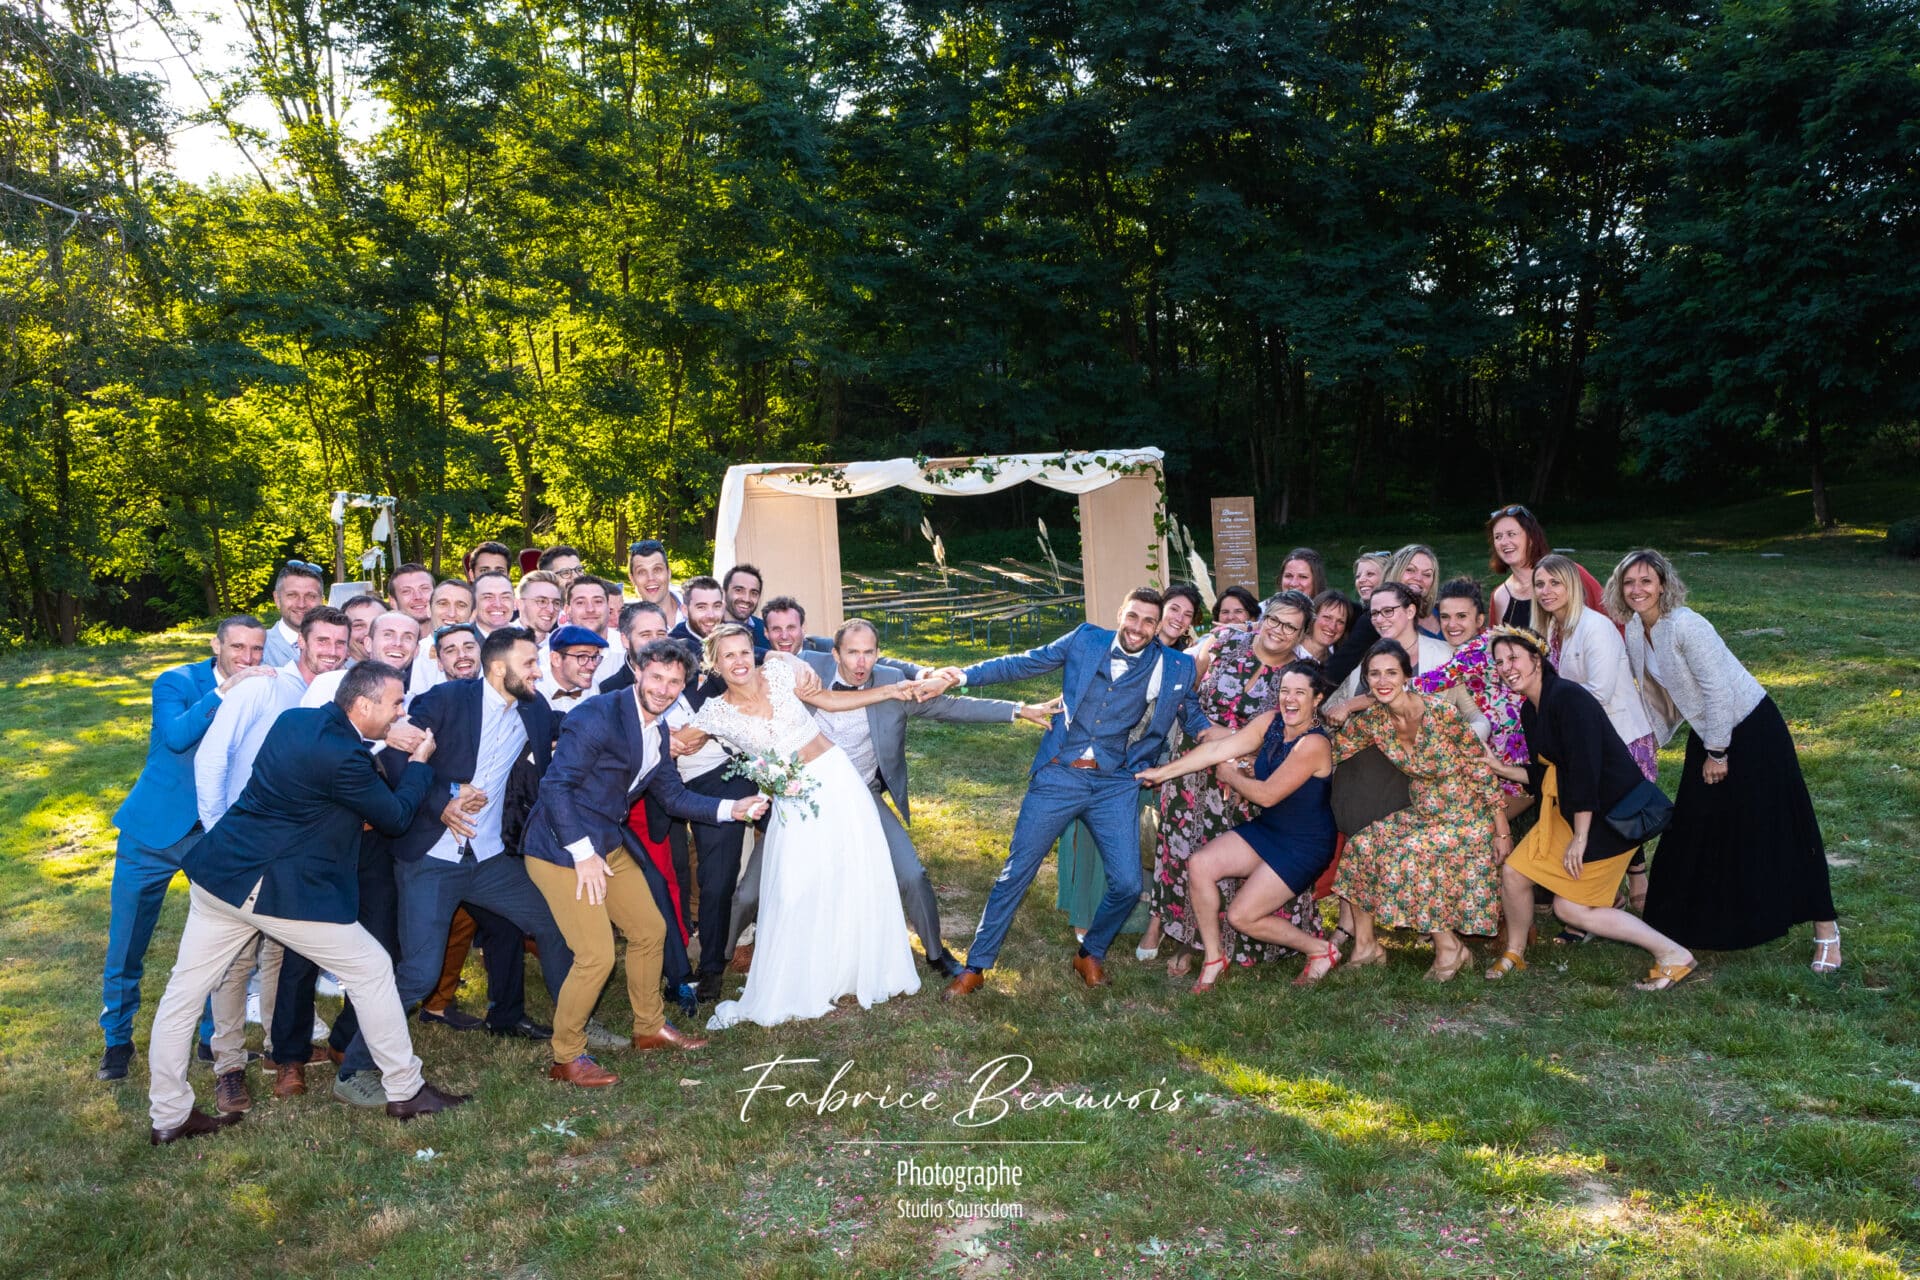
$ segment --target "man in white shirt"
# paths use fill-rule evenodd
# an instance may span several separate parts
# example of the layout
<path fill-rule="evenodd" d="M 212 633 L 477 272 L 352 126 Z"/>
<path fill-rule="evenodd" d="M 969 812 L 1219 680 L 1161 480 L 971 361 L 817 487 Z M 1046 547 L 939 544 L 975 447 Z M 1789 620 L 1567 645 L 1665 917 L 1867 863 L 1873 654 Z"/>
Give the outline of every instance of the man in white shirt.
<path fill-rule="evenodd" d="M 559 579 L 549 571 L 538 569 L 523 576 L 519 589 L 519 624 L 532 631 L 543 650 L 547 647 L 550 635 L 558 625 L 563 603 L 563 592 Z"/>
<path fill-rule="evenodd" d="M 477 576 L 472 583 L 474 594 L 474 620 L 479 626 L 483 636 L 513 623 L 516 601 L 512 583 L 506 572 L 490 570 Z"/>
<path fill-rule="evenodd" d="M 594 686 L 597 693 L 609 676 L 618 671 L 626 659 L 621 634 L 610 626 L 616 588 L 611 583 L 591 575 L 581 574 L 567 587 L 566 612 L 571 625 L 582 627 L 606 640 L 609 650 L 598 670 Z"/>
<path fill-rule="evenodd" d="M 299 560 L 288 560 L 275 578 L 272 595 L 280 618 L 268 632 L 261 665 L 279 669 L 294 660 L 299 640 L 301 625 L 308 611 L 321 605 L 324 601 L 325 579 L 321 566 Z"/>
<path fill-rule="evenodd" d="M 361 594 L 346 601 L 338 608 L 348 617 L 351 629 L 349 638 L 347 666 L 367 659 L 368 655 L 368 631 L 372 621 L 387 611 L 386 603 L 380 598 L 370 594 Z"/>
<path fill-rule="evenodd" d="M 578 706 L 584 699 L 594 695 L 596 674 L 603 662 L 608 649 L 607 640 L 587 629 L 569 624 L 553 632 L 548 648 L 548 667 L 538 686 L 540 694 L 555 711 L 564 714 Z"/>
<path fill-rule="evenodd" d="M 415 670 L 416 679 L 409 691 L 415 696 L 448 680 L 461 680 L 476 678 L 480 674 L 482 638 L 478 625 L 469 621 L 444 625 L 433 632 L 425 654 L 430 661 L 427 669 L 422 672 L 416 659 Z"/>
<path fill-rule="evenodd" d="M 471 623 L 474 606 L 474 594 L 471 584 L 463 579 L 448 579 L 435 586 L 430 597 L 431 625 L 422 624 L 419 649 L 409 683 L 409 692 L 416 695 L 447 678 L 438 661 L 438 636 L 450 627 Z M 474 632 L 476 646 L 480 638 L 477 628 Z"/>
<path fill-rule="evenodd" d="M 655 604 L 666 617 L 670 629 L 682 621 L 683 611 L 679 595 L 673 590 L 671 573 L 665 545 L 657 539 L 645 539 L 632 543 L 629 548 L 629 579 L 640 600 Z"/>
<path fill-rule="evenodd" d="M 413 617 L 401 611 L 388 611 L 375 616 L 369 624 L 365 643 L 370 657 L 404 671 L 410 670 L 418 650 L 418 629 Z M 330 704 L 347 670 L 344 666 L 334 671 L 318 674 L 308 685 L 301 698 L 300 706 L 315 707 Z M 377 755 L 383 744 L 375 743 L 371 748 Z M 409 704 L 412 696 L 411 691 L 404 696 Z"/>
<path fill-rule="evenodd" d="M 575 949 L 575 964 L 555 1003 L 552 1078 L 585 1087 L 611 1085 L 617 1078 L 587 1056 L 586 1021 L 615 963 L 613 926 L 627 935 L 627 984 L 635 1019 L 633 1045 L 642 1051 L 661 1047 L 696 1048 L 705 1043 L 667 1025 L 660 987 L 660 955 L 667 927 L 632 851 L 641 848 L 628 824 L 635 799 L 643 792 L 674 816 L 722 821 L 752 821 L 765 811 L 767 800 L 757 796 L 731 802 L 691 795 L 667 763 L 672 756 L 664 717 L 694 669 L 683 647 L 656 642 L 636 651 L 637 678 L 630 691 L 591 700 L 571 714 L 527 826 L 524 863 Z"/>
<path fill-rule="evenodd" d="M 480 649 L 480 680 L 450 680 L 419 696 L 409 708 L 409 720 L 436 739 L 434 780 L 411 828 L 390 844 L 398 887 L 400 956 L 395 979 L 403 1005 L 425 1001 L 439 982 L 453 915 L 462 902 L 498 914 L 518 932 L 534 936 L 550 994 L 557 995 L 573 957 L 546 904 L 510 848 L 550 758 L 558 721 L 535 692 L 536 660 L 532 636 L 522 628 L 497 629 Z M 356 1040 L 345 1052 L 336 1098 L 362 1105 L 376 1105 L 384 1096 L 370 1081 L 356 1082 L 373 1065 L 363 1043 Z M 507 991 L 488 992 L 502 1011 L 520 1007 Z M 511 1034 L 520 1017 L 494 1029 Z"/>
<path fill-rule="evenodd" d="M 413 618 L 417 624 L 428 624 L 432 618 L 432 599 L 435 583 L 432 573 L 426 566 L 415 562 L 408 562 L 395 569 L 388 582 L 389 596 L 392 608 Z"/>

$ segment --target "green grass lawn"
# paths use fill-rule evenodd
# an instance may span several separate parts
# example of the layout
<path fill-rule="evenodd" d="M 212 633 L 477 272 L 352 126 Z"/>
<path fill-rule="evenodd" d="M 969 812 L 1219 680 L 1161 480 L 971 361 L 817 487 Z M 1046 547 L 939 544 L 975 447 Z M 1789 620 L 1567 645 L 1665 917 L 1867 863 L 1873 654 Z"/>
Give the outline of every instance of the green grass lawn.
<path fill-rule="evenodd" d="M 1089 994 L 1067 970 L 1072 944 L 1049 864 L 1030 893 L 987 991 L 955 1009 L 921 994 L 786 1029 L 733 1029 L 700 1053 L 667 1059 L 612 1055 L 622 1084 L 594 1095 L 547 1083 L 544 1047 L 419 1028 L 415 1044 L 434 1080 L 477 1094 L 470 1107 L 405 1126 L 331 1102 L 324 1068 L 305 1099 L 258 1102 L 244 1124 L 214 1139 L 157 1150 L 146 1145 L 145 1036 L 186 912 L 179 882 L 151 951 L 133 1077 L 117 1088 L 92 1080 L 114 832 L 108 818 L 140 767 L 151 678 L 205 649 L 199 636 L 0 661 L 6 770 L 0 789 L 0 1175 L 8 1188 L 0 1241 L 7 1276 L 115 1275 L 920 1276 L 1898 1276 L 1920 1269 L 1920 910 L 1914 846 L 1920 834 L 1920 566 L 1879 557 L 1881 524 L 1799 535 L 1805 499 L 1790 498 L 1636 526 L 1549 529 L 1600 577 L 1627 546 L 1650 539 L 1674 554 L 1701 607 L 1775 696 L 1793 728 L 1826 831 L 1847 962 L 1834 979 L 1809 973 L 1810 930 L 1745 954 L 1704 954 L 1703 975 L 1666 995 L 1631 991 L 1645 957 L 1610 943 L 1536 954 L 1534 970 L 1494 986 L 1471 970 L 1446 988 L 1419 981 L 1428 959 L 1419 938 L 1391 937 L 1394 963 L 1293 990 L 1294 965 L 1233 973 L 1204 1001 L 1116 946 L 1113 988 Z M 943 894 L 950 940 L 964 949 L 1017 810 L 1034 730 L 927 727 L 913 737 L 918 843 Z M 898 1139 L 1075 1144 L 922 1148 L 918 1160 L 1019 1165 L 1021 1188 L 953 1199 L 1020 1202 L 1026 1218 L 968 1225 L 899 1216 L 895 1203 L 953 1196 L 896 1186 Z M 1183 1093 L 1178 1110 L 1030 1110 L 983 1129 L 956 1126 L 976 1069 L 1003 1053 L 1032 1059 L 1031 1090 Z M 844 1060 L 848 1090 L 939 1092 L 941 1111 L 791 1108 L 764 1094 L 741 1121 L 745 1068 L 781 1056 L 819 1059 L 773 1078 L 816 1095 Z M 1912 495 L 1883 486 L 1839 494 L 1841 509 L 1891 515 Z M 1475 529 L 1437 540 L 1445 569 L 1485 568 Z M 623 1028 L 625 997 L 617 981 L 601 1015 Z M 922 658 L 979 656 L 923 647 Z M 1662 758 L 1671 790 L 1679 753 Z M 484 981 L 469 967 L 470 1007 Z"/>

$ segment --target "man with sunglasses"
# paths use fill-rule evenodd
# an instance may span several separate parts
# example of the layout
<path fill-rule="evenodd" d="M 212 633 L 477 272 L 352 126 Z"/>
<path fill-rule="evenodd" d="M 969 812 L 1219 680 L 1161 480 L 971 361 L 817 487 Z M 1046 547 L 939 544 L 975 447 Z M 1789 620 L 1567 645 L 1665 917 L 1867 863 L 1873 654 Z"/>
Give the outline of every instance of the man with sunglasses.
<path fill-rule="evenodd" d="M 651 603 L 660 608 L 671 630 L 682 622 L 684 613 L 679 596 L 673 589 L 666 547 L 657 539 L 643 539 L 630 544 L 628 577 L 640 600 Z"/>
<path fill-rule="evenodd" d="M 261 664 L 270 668 L 284 667 L 295 659 L 298 649 L 302 621 L 310 610 L 323 604 L 325 596 L 325 575 L 320 565 L 292 558 L 283 565 L 273 583 L 273 598 L 280 618 L 268 632 Z"/>

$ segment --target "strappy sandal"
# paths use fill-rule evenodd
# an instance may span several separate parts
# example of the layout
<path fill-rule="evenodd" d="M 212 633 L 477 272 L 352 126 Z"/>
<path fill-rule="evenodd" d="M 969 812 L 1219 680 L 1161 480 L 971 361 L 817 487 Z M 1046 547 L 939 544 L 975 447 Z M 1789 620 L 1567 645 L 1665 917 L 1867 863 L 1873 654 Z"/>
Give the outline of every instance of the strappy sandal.
<path fill-rule="evenodd" d="M 1371 951 L 1364 952 L 1356 951 L 1347 962 L 1349 967 L 1387 966 L 1388 962 L 1388 955 L 1383 947 L 1377 944 Z"/>
<path fill-rule="evenodd" d="M 1674 965 L 1656 965 L 1651 967 L 1646 981 L 1634 984 L 1637 989 L 1650 992 L 1668 990 L 1677 985 L 1697 970 L 1697 963 Z M 1665 982 L 1664 987 L 1652 984 Z"/>
<path fill-rule="evenodd" d="M 1625 873 L 1628 892 L 1627 895 L 1628 903 L 1634 913 L 1643 915 L 1648 895 L 1649 877 L 1649 868 L 1642 855 L 1635 863 L 1629 865 Z"/>
<path fill-rule="evenodd" d="M 1832 960 L 1828 958 L 1831 949 L 1837 949 L 1840 944 L 1840 932 L 1836 923 L 1834 936 L 1830 939 L 1814 938 L 1816 953 L 1809 967 L 1817 974 L 1828 974 L 1836 972 L 1842 967 L 1842 960 Z"/>
<path fill-rule="evenodd" d="M 1293 986 L 1302 987 L 1313 985 L 1323 979 L 1339 965 L 1342 957 L 1338 947 L 1330 943 L 1321 955 L 1308 957 L 1306 965 L 1293 981 Z M 1317 975 L 1312 972 L 1313 965 L 1326 961 L 1327 967 Z"/>
<path fill-rule="evenodd" d="M 1528 970 L 1529 966 L 1522 955 L 1509 950 L 1504 952 L 1483 974 L 1487 981 L 1499 981 L 1512 972 Z"/>
<path fill-rule="evenodd" d="M 1438 958 L 1423 976 L 1425 980 L 1440 983 L 1450 982 L 1472 959 L 1472 951 L 1461 943 L 1459 957 L 1450 964 L 1443 964 Z"/>
<path fill-rule="evenodd" d="M 1209 993 L 1213 990 L 1229 963 L 1228 958 L 1224 957 L 1211 961 L 1203 961 L 1200 976 L 1191 987 L 1191 993 L 1197 995 Z M 1220 971 L 1210 981 L 1206 976 L 1208 969 L 1218 965 Z"/>
<path fill-rule="evenodd" d="M 1590 942 L 1594 935 L 1588 932 L 1568 926 L 1559 931 L 1550 941 L 1554 945 L 1580 945 Z"/>

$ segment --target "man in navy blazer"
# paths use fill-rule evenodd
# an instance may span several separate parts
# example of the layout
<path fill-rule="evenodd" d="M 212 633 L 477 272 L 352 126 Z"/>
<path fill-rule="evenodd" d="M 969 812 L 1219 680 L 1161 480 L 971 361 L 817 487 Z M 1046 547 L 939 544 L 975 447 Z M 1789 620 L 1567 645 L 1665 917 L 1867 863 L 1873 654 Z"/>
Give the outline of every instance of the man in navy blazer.
<path fill-rule="evenodd" d="M 766 811 L 766 797 L 719 799 L 690 792 L 674 767 L 667 715 L 695 667 L 683 645 L 664 639 L 648 643 L 629 658 L 638 682 L 626 690 L 596 695 L 565 716 L 555 756 L 529 819 L 523 844 L 527 868 L 574 947 L 575 964 L 555 1002 L 552 1078 L 585 1087 L 609 1086 L 617 1078 L 586 1055 L 586 1021 L 614 965 L 613 925 L 627 935 L 627 984 L 635 1021 L 633 1043 L 636 1049 L 699 1047 L 704 1041 L 684 1035 L 666 1023 L 661 990 L 661 961 L 666 923 L 637 864 L 645 855 L 631 824 L 642 795 L 674 817 L 707 822 L 749 821 Z"/>
<path fill-rule="evenodd" d="M 1163 601 L 1159 591 L 1139 587 L 1123 602 L 1117 631 L 1086 624 L 1050 644 L 1030 651 L 938 673 L 952 683 L 977 686 L 1033 677 L 1063 668 L 1063 710 L 1055 715 L 1038 748 L 1006 862 L 991 891 L 963 971 L 942 994 L 948 999 L 978 991 L 996 958 L 1017 907 L 1049 851 L 1075 818 L 1085 821 L 1099 851 L 1109 887 L 1072 966 L 1089 987 L 1108 985 L 1103 956 L 1132 910 L 1141 888 L 1137 772 L 1150 767 L 1177 719 L 1198 739 L 1215 736 L 1194 694 L 1194 662 L 1184 654 L 1161 644 L 1156 636 Z"/>
<path fill-rule="evenodd" d="M 111 887 L 108 943 L 103 971 L 103 1006 L 99 1021 L 106 1044 L 96 1078 L 103 1080 L 125 1079 L 133 1051 L 133 1025 L 139 1004 L 145 956 L 169 886 L 187 849 L 203 834 L 197 814 L 194 775 L 194 756 L 226 693 L 244 679 L 274 677 L 274 669 L 261 665 L 266 630 L 255 617 L 239 615 L 221 621 L 212 640 L 212 658 L 163 671 L 153 687 L 149 748 L 140 777 L 112 818 L 119 835 Z M 212 1037 L 211 1017 L 202 1019 L 201 1040 Z"/>
<path fill-rule="evenodd" d="M 247 784 L 223 816 L 182 860 L 191 883 L 189 915 L 172 975 L 157 1010 L 150 1048 L 152 1143 L 158 1145 L 210 1133 L 241 1119 L 240 1111 L 211 1117 L 195 1108 L 186 1063 L 196 1013 L 245 944 L 261 933 L 334 972 L 355 1003 L 363 1034 L 383 1070 L 388 1114 L 404 1120 L 463 1102 L 425 1082 L 412 1049 L 387 952 L 357 920 L 360 837 L 364 824 L 393 835 L 405 830 L 431 779 L 432 734 L 424 734 L 396 788 L 377 769 L 366 742 L 384 737 L 402 709 L 405 675 L 384 663 L 368 662 L 352 669 L 327 707 L 290 709 L 277 719 L 262 745 Z"/>
<path fill-rule="evenodd" d="M 538 693 L 538 651 L 531 630 L 503 626 L 490 633 L 481 645 L 481 679 L 447 680 L 414 698 L 408 720 L 437 738 L 431 780 L 406 830 L 396 836 L 391 845 L 398 891 L 400 956 L 396 978 L 401 1001 L 409 1007 L 430 995 L 440 979 L 453 914 L 463 902 L 496 914 L 510 923 L 512 936 L 492 941 L 491 951 L 509 944 L 517 950 L 522 933 L 535 937 L 546 984 L 556 999 L 574 957 L 545 900 L 504 836 L 523 823 L 507 816 L 509 797 L 524 796 L 548 767 L 560 718 Z M 378 1102 L 370 1083 L 357 1091 L 345 1086 L 373 1064 L 363 1036 L 347 1048 L 335 1096 L 367 1106 Z M 519 993 L 491 991 L 496 1008 L 520 1006 Z"/>

